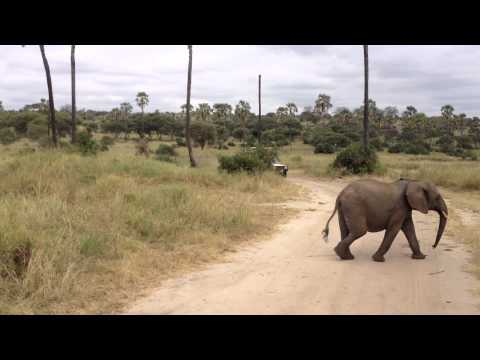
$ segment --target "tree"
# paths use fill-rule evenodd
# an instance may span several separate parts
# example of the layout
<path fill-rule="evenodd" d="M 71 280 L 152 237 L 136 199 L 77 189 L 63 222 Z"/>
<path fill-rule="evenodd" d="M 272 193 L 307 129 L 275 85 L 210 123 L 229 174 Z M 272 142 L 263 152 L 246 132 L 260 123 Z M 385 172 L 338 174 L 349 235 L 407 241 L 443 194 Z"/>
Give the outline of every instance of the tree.
<path fill-rule="evenodd" d="M 144 113 L 144 109 L 149 103 L 149 97 L 147 93 L 143 92 L 139 92 L 136 97 L 136 102 L 138 106 L 139 106 L 141 110 L 142 124 L 142 132 L 141 137 L 145 136 L 144 135 L 144 118 L 143 120 Z"/>
<path fill-rule="evenodd" d="M 209 118 L 212 112 L 212 109 L 208 103 L 203 103 L 199 104 L 197 109 L 196 114 L 201 121 L 208 121 Z"/>
<path fill-rule="evenodd" d="M 227 120 L 231 117 L 232 111 L 232 106 L 226 103 L 218 103 L 213 105 L 213 120 L 216 127 L 218 144 L 219 148 L 223 148 L 224 142 L 229 138 L 229 133 L 227 129 Z"/>
<path fill-rule="evenodd" d="M 190 101 L 191 99 L 191 93 L 192 71 L 192 45 L 188 45 L 189 57 L 188 69 L 187 86 L 187 91 L 186 108 L 185 106 L 186 112 L 186 117 L 185 132 L 186 140 L 190 161 L 191 167 L 196 167 L 197 165 L 195 160 L 193 156 L 193 152 L 192 148 L 191 139 L 190 117 L 191 105 Z"/>
<path fill-rule="evenodd" d="M 407 106 L 405 111 L 403 113 L 403 117 L 407 118 L 411 118 L 412 117 L 417 113 L 417 109 L 413 106 Z"/>
<path fill-rule="evenodd" d="M 242 139 L 243 142 L 245 140 L 245 136 L 247 132 L 247 120 L 250 114 L 250 109 L 251 109 L 250 105 L 247 101 L 241 100 L 240 100 L 235 109 L 235 114 L 239 120 L 243 135 L 241 139 Z"/>
<path fill-rule="evenodd" d="M 71 142 L 75 144 L 76 138 L 76 108 L 75 75 L 75 45 L 71 45 L 71 72 L 72 104 L 72 111 L 71 116 L 72 114 L 71 136 Z"/>
<path fill-rule="evenodd" d="M 0 101 L 0 112 L 5 111 L 3 105 L 2 101 Z"/>
<path fill-rule="evenodd" d="M 40 50 L 46 74 L 47 84 L 49 99 L 48 103 L 49 107 L 49 114 L 50 126 L 52 134 L 52 141 L 54 146 L 57 147 L 58 143 L 57 138 L 57 125 L 55 115 L 54 101 L 53 94 L 53 90 L 49 64 L 46 56 L 45 51 L 44 45 L 39 45 Z"/>
<path fill-rule="evenodd" d="M 207 143 L 212 144 L 215 140 L 216 135 L 216 131 L 214 125 L 210 123 L 203 121 L 194 121 L 191 125 L 191 134 L 192 138 L 196 143 L 200 145 L 202 151 Z"/>
<path fill-rule="evenodd" d="M 279 106 L 276 112 L 277 119 L 281 121 L 289 117 L 289 111 L 287 107 Z"/>
<path fill-rule="evenodd" d="M 368 88 L 368 45 L 363 45 L 364 53 L 364 79 L 365 77 L 364 86 L 364 111 L 363 124 L 364 130 L 363 139 L 363 143 L 365 154 L 368 150 L 368 118 L 369 114 L 368 107 L 369 103 Z"/>
<path fill-rule="evenodd" d="M 295 116 L 295 115 L 298 111 L 298 109 L 295 103 L 291 102 L 290 102 L 286 104 L 286 107 L 290 116 Z"/>
<path fill-rule="evenodd" d="M 120 104 L 120 109 L 124 123 L 124 125 L 125 141 L 128 137 L 128 132 L 129 134 L 128 127 L 128 119 L 129 115 L 132 111 L 133 110 L 133 106 L 129 103 L 128 102 L 124 102 Z"/>
<path fill-rule="evenodd" d="M 319 94 L 315 102 L 315 104 L 313 112 L 316 113 L 320 114 L 322 116 L 326 115 L 331 107 L 332 107 L 331 101 L 331 97 L 325 94 Z"/>
<path fill-rule="evenodd" d="M 345 124 L 352 119 L 353 115 L 351 111 L 346 107 L 338 107 L 335 111 L 335 115 L 341 118 Z"/>
<path fill-rule="evenodd" d="M 446 128 L 449 133 L 453 135 L 454 131 L 453 117 L 454 107 L 448 104 L 443 106 L 442 106 L 441 110 L 442 118 L 443 116 L 445 123 L 446 121 Z"/>

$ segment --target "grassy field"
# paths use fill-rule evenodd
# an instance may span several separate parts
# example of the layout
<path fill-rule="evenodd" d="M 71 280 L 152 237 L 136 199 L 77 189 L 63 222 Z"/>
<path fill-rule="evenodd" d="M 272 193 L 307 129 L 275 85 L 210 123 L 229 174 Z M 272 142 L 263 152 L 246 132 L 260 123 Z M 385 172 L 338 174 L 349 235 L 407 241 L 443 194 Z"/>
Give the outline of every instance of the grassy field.
<path fill-rule="evenodd" d="M 271 203 L 283 201 L 295 195 L 297 190 L 286 183 L 284 178 L 272 173 L 256 176 L 219 174 L 216 167 L 216 149 L 195 150 L 200 167 L 196 169 L 189 169 L 185 149 L 181 147 L 177 165 L 135 155 L 134 143 L 120 141 L 109 151 L 90 157 L 59 151 L 42 150 L 31 153 L 22 142 L 0 147 L 0 307 L 0 313 L 107 313 L 118 310 L 120 306 L 168 276 L 214 259 L 231 250 L 240 242 L 268 233 L 288 214 L 278 206 L 255 206 L 261 203 Z M 26 272 L 20 276 L 16 274 L 12 255 L 16 249 L 32 247 L 32 256 Z M 153 151 L 158 143 L 152 142 L 150 146 Z"/>
<path fill-rule="evenodd" d="M 282 202 L 297 195 L 299 190 L 279 176 L 268 172 L 260 176 L 220 174 L 217 170 L 217 156 L 221 151 L 208 148 L 194 150 L 200 168 L 189 169 L 186 148 L 179 148 L 175 164 L 135 155 L 134 142 L 118 141 L 109 152 L 101 152 L 95 157 L 57 151 L 40 150 L 32 152 L 27 141 L 0 147 L 0 305 L 0 313 L 40 314 L 45 313 L 108 313 L 116 311 L 146 290 L 175 274 L 196 268 L 235 249 L 238 244 L 266 235 L 291 214 L 277 206 L 256 206 L 265 203 Z M 374 176 L 389 180 L 405 177 L 430 180 L 440 186 L 450 204 L 466 213 L 453 211 L 446 234 L 459 237 L 471 246 L 476 274 L 480 274 L 480 226 L 476 217 L 480 212 L 480 162 L 462 161 L 439 154 L 419 156 L 379 153 L 385 172 Z M 336 175 L 327 170 L 335 155 L 314 155 L 310 145 L 296 143 L 280 150 L 280 160 L 289 165 L 289 173 L 331 179 Z M 33 250 L 27 271 L 17 276 L 13 255 L 15 250 L 29 245 Z M 154 151 L 160 142 L 150 142 L 150 148 Z M 239 150 L 235 147 L 220 153 L 233 153 Z"/>

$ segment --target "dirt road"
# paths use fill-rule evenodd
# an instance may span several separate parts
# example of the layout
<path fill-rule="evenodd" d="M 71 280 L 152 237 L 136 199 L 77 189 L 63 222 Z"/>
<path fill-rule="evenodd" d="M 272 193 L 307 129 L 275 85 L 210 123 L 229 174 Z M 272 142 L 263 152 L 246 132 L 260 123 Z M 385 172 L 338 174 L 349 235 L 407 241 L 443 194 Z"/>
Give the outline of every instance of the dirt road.
<path fill-rule="evenodd" d="M 326 244 L 321 238 L 321 232 L 333 209 L 335 197 L 346 184 L 341 181 L 329 182 L 318 182 L 301 178 L 288 179 L 311 190 L 309 198 L 285 204 L 302 210 L 298 216 L 282 226 L 270 240 L 257 243 L 230 256 L 225 263 L 213 265 L 206 270 L 168 281 L 148 297 L 136 303 L 128 310 L 127 314 L 480 314 L 478 306 L 479 300 L 471 292 L 480 286 L 477 280 L 463 270 L 468 261 L 468 254 L 461 244 L 445 236 L 437 249 L 432 249 L 438 222 L 436 213 L 425 215 L 415 211 L 414 220 L 422 250 L 428 257 L 424 260 L 411 260 L 407 241 L 402 233 L 398 235 L 386 257 L 386 263 L 374 263 L 370 258 L 380 244 L 384 233 L 368 234 L 354 243 L 351 248 L 356 258 L 352 261 L 340 261 L 332 251 L 339 239 L 337 215 L 330 224 L 330 241 Z"/>

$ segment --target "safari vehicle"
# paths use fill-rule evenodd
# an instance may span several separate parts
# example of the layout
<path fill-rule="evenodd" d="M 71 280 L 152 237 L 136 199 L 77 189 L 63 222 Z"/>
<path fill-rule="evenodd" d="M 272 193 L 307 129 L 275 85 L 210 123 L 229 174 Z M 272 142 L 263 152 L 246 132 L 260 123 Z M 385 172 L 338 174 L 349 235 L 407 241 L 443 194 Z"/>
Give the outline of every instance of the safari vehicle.
<path fill-rule="evenodd" d="M 283 176 L 286 177 L 288 172 L 288 167 L 286 164 L 282 164 L 279 160 L 278 158 L 274 158 L 271 164 L 273 168 L 273 170 L 277 172 Z M 246 151 L 256 151 L 256 147 L 251 147 Z M 265 147 L 265 149 L 269 149 L 267 150 L 273 149 L 269 147 Z"/>

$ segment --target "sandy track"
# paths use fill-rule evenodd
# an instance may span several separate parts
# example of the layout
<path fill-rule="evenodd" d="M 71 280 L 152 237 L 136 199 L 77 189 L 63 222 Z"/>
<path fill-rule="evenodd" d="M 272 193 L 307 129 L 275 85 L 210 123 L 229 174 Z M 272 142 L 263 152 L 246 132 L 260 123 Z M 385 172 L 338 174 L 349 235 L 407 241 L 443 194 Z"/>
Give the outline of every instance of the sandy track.
<path fill-rule="evenodd" d="M 293 178 L 288 179 L 313 191 L 309 197 L 301 201 L 289 202 L 288 206 L 302 209 L 298 216 L 282 226 L 270 240 L 257 243 L 229 256 L 227 262 L 210 266 L 205 270 L 167 281 L 149 296 L 134 304 L 128 309 L 127 314 L 479 314 L 478 299 L 471 293 L 479 285 L 474 278 L 463 270 L 468 261 L 468 254 L 459 243 L 445 236 L 436 250 L 432 249 L 439 217 L 434 213 L 427 215 L 415 212 L 414 217 L 417 233 L 422 250 L 427 256 L 426 260 L 412 260 L 407 241 L 402 233 L 398 235 L 386 257 L 386 263 L 372 262 L 371 257 L 381 243 L 383 233 L 368 234 L 354 243 L 351 248 L 356 258 L 352 261 L 340 261 L 333 252 L 333 248 L 339 240 L 338 220 L 336 215 L 330 225 L 330 242 L 325 244 L 321 237 L 321 232 L 333 208 L 336 196 L 346 183 L 339 181 L 329 183 Z"/>

